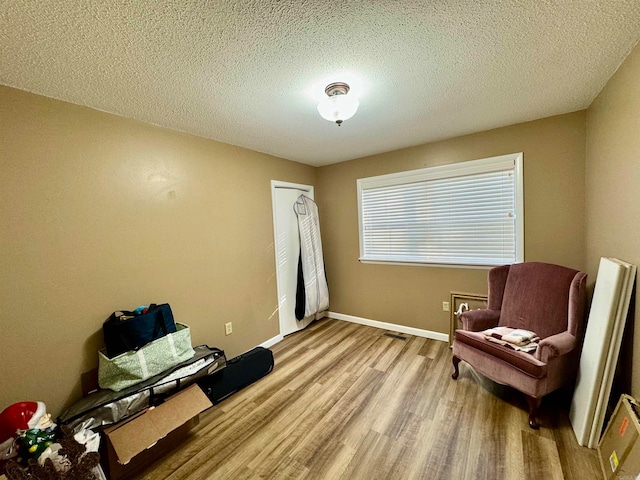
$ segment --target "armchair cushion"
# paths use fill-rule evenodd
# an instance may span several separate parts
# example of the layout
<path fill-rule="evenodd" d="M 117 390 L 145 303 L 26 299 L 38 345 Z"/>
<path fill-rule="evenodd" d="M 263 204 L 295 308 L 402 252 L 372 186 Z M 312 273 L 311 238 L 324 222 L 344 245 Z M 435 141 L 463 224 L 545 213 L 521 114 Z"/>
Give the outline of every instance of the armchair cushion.
<path fill-rule="evenodd" d="M 494 359 L 498 359 L 515 369 L 532 377 L 539 378 L 545 377 L 547 373 L 547 365 L 535 356 L 529 353 L 513 350 L 507 347 L 486 340 L 482 332 L 474 332 L 462 330 L 456 330 L 455 337 L 455 341 L 475 348 L 488 356 L 487 360 Z M 454 355 L 458 347 L 454 342 Z M 505 383 L 512 383 L 507 381 L 505 379 Z"/>

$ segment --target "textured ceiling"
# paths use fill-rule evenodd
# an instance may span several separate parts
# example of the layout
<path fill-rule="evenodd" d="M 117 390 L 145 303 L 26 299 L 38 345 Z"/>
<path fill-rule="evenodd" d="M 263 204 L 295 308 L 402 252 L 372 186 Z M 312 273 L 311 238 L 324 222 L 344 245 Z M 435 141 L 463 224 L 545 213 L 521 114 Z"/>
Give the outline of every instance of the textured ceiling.
<path fill-rule="evenodd" d="M 169 1 L 5 0 L 0 3 L 0 83 L 22 89 L 312 165 L 322 165 L 511 124 L 583 109 L 592 101 L 640 37 L 640 0 L 536 0 L 346 1 L 342 0 L 236 1 L 175 0 Z M 326 85 L 333 81 L 347 81 L 360 100 L 360 110 L 340 127 L 321 118 L 315 109 Z"/>

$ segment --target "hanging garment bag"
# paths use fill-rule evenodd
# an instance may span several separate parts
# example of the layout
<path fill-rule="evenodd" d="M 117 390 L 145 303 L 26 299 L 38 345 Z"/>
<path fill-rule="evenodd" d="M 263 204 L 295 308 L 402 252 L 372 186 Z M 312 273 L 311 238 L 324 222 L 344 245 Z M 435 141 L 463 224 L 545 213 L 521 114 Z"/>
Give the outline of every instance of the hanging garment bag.
<path fill-rule="evenodd" d="M 329 307 L 329 295 L 324 263 L 318 213 L 318 208 L 314 201 L 301 194 L 294 205 L 294 210 L 298 220 L 301 253 L 298 271 L 298 286 L 295 312 L 297 320 L 326 311 Z M 299 303 L 304 299 L 304 306 Z M 304 297 L 300 293 L 304 291 Z"/>

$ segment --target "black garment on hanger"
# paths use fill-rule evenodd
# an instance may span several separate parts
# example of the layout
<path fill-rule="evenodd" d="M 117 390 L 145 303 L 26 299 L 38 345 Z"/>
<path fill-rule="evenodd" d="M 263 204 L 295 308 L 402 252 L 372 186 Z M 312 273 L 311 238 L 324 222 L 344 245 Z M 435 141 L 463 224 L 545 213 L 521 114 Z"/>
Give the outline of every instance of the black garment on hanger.
<path fill-rule="evenodd" d="M 296 301 L 295 310 L 295 315 L 297 320 L 301 320 L 304 318 L 305 308 L 305 301 L 306 297 L 305 292 L 305 288 L 302 265 L 301 253 L 300 251 L 299 256 L 297 275 Z"/>

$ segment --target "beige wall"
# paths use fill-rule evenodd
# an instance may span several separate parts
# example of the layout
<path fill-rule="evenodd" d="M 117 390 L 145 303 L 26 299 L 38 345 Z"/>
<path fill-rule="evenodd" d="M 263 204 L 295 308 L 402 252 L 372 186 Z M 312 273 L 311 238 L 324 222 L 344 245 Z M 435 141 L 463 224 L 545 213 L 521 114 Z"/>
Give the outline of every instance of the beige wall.
<path fill-rule="evenodd" d="M 637 47 L 588 110 L 483 132 L 324 167 L 315 168 L 0 86 L 0 200 L 0 367 L 0 407 L 21 399 L 42 399 L 55 414 L 79 396 L 79 374 L 97 365 L 96 351 L 101 345 L 101 323 L 111 311 L 148 302 L 170 302 L 178 320 L 192 325 L 193 342 L 220 346 L 231 357 L 278 334 L 270 185 L 272 179 L 316 185 L 333 311 L 447 334 L 449 315 L 441 310 L 451 291 L 486 293 L 486 270 L 368 265 L 358 263 L 356 179 L 376 175 L 524 151 L 526 259 L 550 262 L 587 270 L 593 283 L 599 256 L 617 256 L 640 265 L 640 251 L 637 247 L 639 204 L 635 191 L 640 179 L 640 87 L 640 51 Z M 636 357 L 632 393 L 640 396 L 640 368 Z M 224 337 L 224 322 L 233 321 L 234 334 Z M 640 328 L 636 329 L 634 345 L 640 345 Z"/>
<path fill-rule="evenodd" d="M 586 202 L 587 236 L 586 247 L 588 272 L 594 281 L 600 257 L 616 257 L 640 266 L 640 46 L 636 46 L 587 111 L 586 184 L 587 197 Z M 638 310 L 632 306 L 632 331 L 627 331 L 626 337 L 634 339 L 623 351 L 621 362 L 623 375 L 632 372 L 631 393 L 640 398 L 640 327 Z"/>
<path fill-rule="evenodd" d="M 114 309 L 132 308 L 147 302 L 170 302 L 177 320 L 191 326 L 194 345 L 204 343 L 225 349 L 231 357 L 279 334 L 278 323 L 270 179 L 315 184 L 316 168 L 169 130 L 0 86 L 0 276 L 0 408 L 19 400 L 44 400 L 54 415 L 80 395 L 79 374 L 97 365 L 97 350 L 101 345 L 101 324 Z M 233 321 L 234 334 L 224 336 L 224 322 Z"/>
<path fill-rule="evenodd" d="M 362 264 L 358 260 L 359 251 L 356 182 L 360 178 L 518 152 L 524 152 L 525 214 L 525 260 L 560 264 L 579 269 L 584 269 L 584 191 L 585 115 L 582 111 L 378 155 L 319 168 L 317 194 L 321 214 L 323 244 L 331 295 L 331 311 L 443 333 L 449 330 L 449 314 L 442 311 L 442 301 L 449 300 L 451 291 L 486 293 L 487 270 Z"/>

